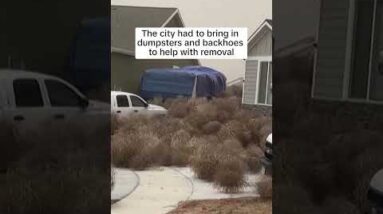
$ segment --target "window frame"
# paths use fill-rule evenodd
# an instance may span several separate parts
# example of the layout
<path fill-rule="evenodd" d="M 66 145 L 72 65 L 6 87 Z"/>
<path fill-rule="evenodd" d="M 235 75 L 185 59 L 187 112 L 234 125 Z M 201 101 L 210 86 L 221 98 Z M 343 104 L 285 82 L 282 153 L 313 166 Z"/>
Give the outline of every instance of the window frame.
<path fill-rule="evenodd" d="M 125 94 L 116 94 L 115 99 L 116 103 L 116 107 L 119 108 L 130 108 L 131 106 L 130 98 L 129 95 Z M 128 105 L 129 106 L 119 106 L 118 99 L 119 96 L 123 96 L 126 97 Z"/>
<path fill-rule="evenodd" d="M 43 78 L 42 80 L 43 86 L 45 90 L 47 102 L 49 106 L 49 107 L 54 108 L 81 108 L 81 105 L 71 106 L 62 106 L 52 105 L 50 97 L 49 90 L 46 83 L 49 81 L 57 82 L 63 85 L 68 89 L 70 90 L 79 97 L 80 100 L 85 98 L 74 88 L 69 84 L 64 81 L 58 80 L 60 79 L 50 78 Z"/>
<path fill-rule="evenodd" d="M 255 95 L 255 99 L 254 104 L 259 105 L 268 106 L 272 106 L 272 103 L 270 104 L 267 103 L 268 93 L 267 86 L 268 86 L 270 67 L 272 68 L 272 57 L 270 56 L 259 56 L 255 57 L 250 57 L 247 59 L 252 60 L 256 60 L 258 61 L 257 70 L 257 79 Z M 258 102 L 259 95 L 260 91 L 259 89 L 260 85 L 260 80 L 261 64 L 262 62 L 266 62 L 268 66 L 267 70 L 266 83 L 266 87 L 265 94 L 266 92 L 265 99 L 265 103 L 262 103 Z M 272 84 L 272 79 L 271 82 Z M 272 71 L 271 69 L 271 73 Z"/>
<path fill-rule="evenodd" d="M 378 1 L 380 0 L 372 0 L 374 5 L 373 11 L 371 37 L 370 47 L 369 66 L 367 81 L 367 92 L 365 98 L 352 98 L 350 93 L 352 85 L 351 86 L 352 79 L 350 78 L 352 74 L 354 48 L 354 44 L 353 40 L 355 35 L 355 28 L 357 20 L 356 19 L 357 4 L 359 0 L 350 0 L 349 10 L 348 25 L 347 38 L 345 67 L 343 81 L 343 95 L 342 99 L 347 101 L 359 103 L 363 103 L 382 104 L 383 100 L 375 100 L 370 97 L 371 86 L 373 67 L 372 69 L 373 61 L 373 56 L 374 52 L 376 21 L 377 17 Z"/>
<path fill-rule="evenodd" d="M 10 81 L 10 86 L 12 90 L 13 100 L 13 104 L 14 108 L 18 109 L 27 108 L 29 109 L 34 108 L 43 108 L 47 105 L 44 94 L 44 87 L 41 83 L 40 79 L 36 78 L 28 77 L 22 77 L 20 78 L 13 78 L 11 82 Z M 18 106 L 17 103 L 17 97 L 15 91 L 15 85 L 14 85 L 16 81 L 20 81 L 21 80 L 30 80 L 36 82 L 39 90 L 40 92 L 40 96 L 42 104 L 43 105 L 35 106 Z"/>
<path fill-rule="evenodd" d="M 129 99 L 130 101 L 131 107 L 136 108 L 147 108 L 145 107 L 149 104 L 148 103 L 138 96 L 134 95 L 130 94 L 132 95 L 129 95 Z M 132 97 L 135 97 L 139 100 L 145 105 L 143 106 L 134 106 L 132 101 Z"/>

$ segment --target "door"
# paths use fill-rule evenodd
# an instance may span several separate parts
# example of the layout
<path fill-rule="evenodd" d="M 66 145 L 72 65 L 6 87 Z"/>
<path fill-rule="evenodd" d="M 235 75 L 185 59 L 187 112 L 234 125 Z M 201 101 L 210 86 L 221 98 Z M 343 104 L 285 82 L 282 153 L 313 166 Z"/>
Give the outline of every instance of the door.
<path fill-rule="evenodd" d="M 81 121 L 85 119 L 86 115 L 86 110 L 84 106 L 83 107 L 84 98 L 77 93 L 69 86 L 64 82 L 53 79 L 45 79 L 44 83 L 49 104 L 48 109 L 50 116 L 52 120 L 57 122 L 62 121 L 72 121 L 76 120 Z"/>
<path fill-rule="evenodd" d="M 115 99 L 114 107 L 113 112 L 115 114 L 118 116 L 123 116 L 123 117 L 127 116 L 132 113 L 132 109 L 130 108 L 130 104 L 129 100 L 128 95 L 124 94 L 117 94 L 114 99 Z"/>
<path fill-rule="evenodd" d="M 10 88 L 13 93 L 13 97 L 10 110 L 7 116 L 12 123 L 15 128 L 16 133 L 22 136 L 31 131 L 41 128 L 44 122 L 48 120 L 49 116 L 48 112 L 46 110 L 46 104 L 43 98 L 41 85 L 38 79 L 30 78 L 21 78 L 19 79 L 14 79 L 11 84 L 11 88 Z"/>
<path fill-rule="evenodd" d="M 130 99 L 132 107 L 132 109 L 133 113 L 140 114 L 146 114 L 146 115 L 150 114 L 147 109 L 147 103 L 139 97 L 134 95 L 130 95 Z"/>

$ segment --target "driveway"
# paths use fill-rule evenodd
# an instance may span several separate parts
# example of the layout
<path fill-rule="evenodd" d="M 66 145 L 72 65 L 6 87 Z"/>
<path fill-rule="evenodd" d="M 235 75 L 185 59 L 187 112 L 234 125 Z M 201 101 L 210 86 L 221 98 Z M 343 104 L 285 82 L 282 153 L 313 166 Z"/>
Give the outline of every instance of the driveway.
<path fill-rule="evenodd" d="M 195 177 L 193 171 L 188 167 L 162 167 L 160 168 L 150 169 L 143 171 L 132 171 L 125 169 L 116 169 L 115 182 L 115 186 L 112 192 L 112 199 L 119 200 L 112 205 L 112 214 L 139 214 L 143 213 L 148 214 L 164 214 L 176 208 L 179 202 L 189 200 L 234 198 L 241 197 L 254 197 L 258 196 L 254 189 L 254 185 L 251 185 L 259 179 L 260 175 L 247 174 L 247 181 L 250 185 L 243 190 L 241 193 L 231 194 L 222 193 L 214 187 L 212 183 L 203 181 Z"/>

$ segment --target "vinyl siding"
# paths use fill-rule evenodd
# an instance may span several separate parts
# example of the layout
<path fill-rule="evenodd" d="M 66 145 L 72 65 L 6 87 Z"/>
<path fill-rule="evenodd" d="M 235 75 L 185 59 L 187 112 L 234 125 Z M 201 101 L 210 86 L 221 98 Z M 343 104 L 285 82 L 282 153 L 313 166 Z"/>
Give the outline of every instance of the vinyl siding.
<path fill-rule="evenodd" d="M 321 11 L 320 24 L 318 36 L 318 48 L 314 89 L 314 97 L 330 98 L 341 99 L 343 91 L 343 82 L 345 67 L 347 36 L 349 9 L 349 0 L 322 0 Z"/>
<path fill-rule="evenodd" d="M 257 44 L 250 48 L 248 55 L 251 56 L 271 56 L 272 54 L 272 35 L 271 31 L 268 31 Z"/>
<path fill-rule="evenodd" d="M 248 60 L 246 63 L 245 81 L 244 83 L 243 102 L 245 104 L 255 104 L 256 95 L 257 75 L 258 65 L 258 61 L 256 60 Z"/>

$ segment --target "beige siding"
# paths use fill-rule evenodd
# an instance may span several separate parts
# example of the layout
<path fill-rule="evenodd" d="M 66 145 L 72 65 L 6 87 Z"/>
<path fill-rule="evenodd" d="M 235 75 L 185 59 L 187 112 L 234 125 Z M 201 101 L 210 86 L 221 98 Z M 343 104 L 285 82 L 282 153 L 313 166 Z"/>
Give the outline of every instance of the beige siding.
<path fill-rule="evenodd" d="M 322 4 L 320 22 L 320 27 L 318 37 L 318 52 L 316 68 L 316 73 L 314 85 L 314 96 L 318 97 L 335 98 L 341 98 L 343 89 L 343 78 L 345 67 L 346 47 L 349 10 L 349 0 L 323 0 Z"/>
<path fill-rule="evenodd" d="M 243 98 L 243 103 L 246 104 L 255 104 L 256 92 L 258 65 L 258 61 L 256 60 L 248 60 L 246 63 L 245 81 L 244 85 Z"/>
<path fill-rule="evenodd" d="M 181 66 L 191 65 L 195 65 L 198 63 L 194 60 L 136 60 L 133 56 L 129 56 L 115 53 L 112 53 L 111 56 L 111 86 L 112 90 L 121 90 L 134 93 L 138 93 L 141 76 L 143 72 L 147 69 L 152 68 L 170 68 L 174 65 Z"/>
<path fill-rule="evenodd" d="M 271 56 L 272 54 L 272 35 L 271 31 L 268 31 L 262 38 L 259 42 L 252 47 L 250 47 L 248 55 L 251 56 Z"/>

